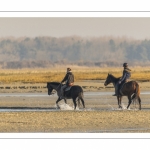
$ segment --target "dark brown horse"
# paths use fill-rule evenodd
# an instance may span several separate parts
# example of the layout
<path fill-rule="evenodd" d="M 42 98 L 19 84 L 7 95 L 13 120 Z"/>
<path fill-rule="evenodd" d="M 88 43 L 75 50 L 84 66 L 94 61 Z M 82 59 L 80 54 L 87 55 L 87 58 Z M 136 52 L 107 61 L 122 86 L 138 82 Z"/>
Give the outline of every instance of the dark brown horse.
<path fill-rule="evenodd" d="M 72 99 L 74 104 L 74 109 L 75 111 L 77 106 L 76 99 L 80 105 L 80 99 L 81 101 L 84 109 L 85 107 L 85 105 L 83 97 L 83 90 L 81 86 L 75 85 L 71 87 L 71 89 L 65 92 L 65 98 L 63 98 L 65 102 L 66 103 L 67 103 L 66 99 Z M 48 82 L 47 85 L 48 91 L 48 95 L 51 95 L 53 90 L 53 89 L 57 91 L 58 98 L 56 102 L 57 107 L 59 108 L 58 102 L 63 99 L 61 97 L 60 99 L 61 93 L 61 88 L 62 84 L 58 82 Z"/>
<path fill-rule="evenodd" d="M 119 108 L 122 108 L 122 103 L 121 105 L 122 98 L 123 96 L 127 96 L 129 101 L 128 100 L 128 104 L 127 109 L 128 109 L 132 101 L 137 99 L 139 104 L 139 108 L 141 111 L 141 102 L 140 93 L 140 89 L 138 83 L 135 81 L 130 81 L 126 83 L 122 86 L 124 87 L 121 87 L 120 91 L 121 95 L 119 96 L 117 96 L 118 104 Z M 108 74 L 108 75 L 104 84 L 106 86 L 111 83 L 113 83 L 114 87 L 116 87 L 116 85 L 118 82 L 120 78 L 117 78 L 112 75 L 113 74 Z"/>

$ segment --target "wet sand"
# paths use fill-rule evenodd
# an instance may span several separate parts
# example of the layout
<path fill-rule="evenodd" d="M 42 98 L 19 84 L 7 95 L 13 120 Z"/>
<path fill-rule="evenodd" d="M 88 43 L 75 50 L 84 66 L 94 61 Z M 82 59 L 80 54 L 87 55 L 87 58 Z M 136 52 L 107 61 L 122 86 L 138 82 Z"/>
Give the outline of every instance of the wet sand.
<path fill-rule="evenodd" d="M 11 97 L 7 96 L 3 97 L 0 97 L 0 104 L 1 110 L 4 108 L 16 107 L 19 108 L 45 108 L 48 110 L 40 111 L 34 111 L 10 112 L 0 111 L 0 132 L 3 133 L 109 133 L 150 133 L 150 95 L 141 95 L 142 103 L 142 109 L 140 112 L 138 109 L 138 105 L 136 105 L 136 110 L 134 104 L 131 105 L 130 110 L 122 109 L 124 110 L 118 110 L 117 102 L 116 98 L 110 95 L 98 96 L 85 96 L 85 102 L 86 108 L 84 111 L 81 106 L 80 109 L 75 111 L 73 110 L 64 110 L 50 111 L 48 109 L 55 110 L 56 97 L 47 95 L 47 89 L 45 88 L 45 84 L 37 84 L 32 88 L 16 88 L 6 88 L 0 89 L 0 93 L 42 93 L 48 96 L 40 97 Z M 113 92 L 114 90 L 111 85 L 106 88 L 103 87 L 103 81 L 84 81 L 77 84 L 82 85 L 85 92 L 91 92 L 89 91 L 100 92 L 104 91 L 109 92 Z M 149 91 L 149 82 L 140 83 L 141 91 Z M 127 102 L 126 96 L 123 99 L 123 104 L 126 108 Z M 68 100 L 68 105 L 71 106 L 73 105 L 72 100 Z M 21 86 L 31 87 L 29 85 L 23 84 Z M 12 87 L 15 85 L 10 85 Z M 60 104 L 64 102 L 62 101 Z"/>

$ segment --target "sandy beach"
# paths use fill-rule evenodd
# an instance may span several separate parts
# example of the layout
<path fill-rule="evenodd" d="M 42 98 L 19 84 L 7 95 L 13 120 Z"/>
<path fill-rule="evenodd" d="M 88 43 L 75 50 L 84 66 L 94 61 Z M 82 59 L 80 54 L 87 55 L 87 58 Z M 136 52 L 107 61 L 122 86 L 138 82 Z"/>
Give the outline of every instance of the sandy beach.
<path fill-rule="evenodd" d="M 150 95 L 141 95 L 142 101 L 142 110 L 135 109 L 133 105 L 132 105 L 130 110 L 118 110 L 117 102 L 116 98 L 110 95 L 104 96 L 91 97 L 89 100 L 87 96 L 85 96 L 85 102 L 86 108 L 84 111 L 81 106 L 79 110 L 65 110 L 49 111 L 49 109 L 55 110 L 56 108 L 55 104 L 57 97 L 53 96 L 48 96 L 47 91 L 46 84 L 23 84 L 9 85 L 1 86 L 0 92 L 7 95 L 0 97 L 0 106 L 1 110 L 8 108 L 45 108 L 48 110 L 40 111 L 32 111 L 32 109 L 29 111 L 13 111 L 15 112 L 7 111 L 0 111 L 0 132 L 3 133 L 109 133 L 150 133 L 150 103 L 149 101 Z M 104 81 L 83 81 L 75 83 L 83 86 L 84 93 L 89 92 L 113 92 L 114 88 L 110 85 L 105 89 L 103 85 Z M 43 97 L 17 97 L 8 95 L 12 93 L 18 93 L 22 94 L 29 93 L 40 93 L 46 95 Z M 143 82 L 138 84 L 140 84 L 141 92 L 149 91 L 150 86 L 148 82 Z M 123 103 L 127 106 L 127 100 L 128 99 L 124 98 Z M 73 105 L 71 100 L 68 100 L 68 105 Z"/>

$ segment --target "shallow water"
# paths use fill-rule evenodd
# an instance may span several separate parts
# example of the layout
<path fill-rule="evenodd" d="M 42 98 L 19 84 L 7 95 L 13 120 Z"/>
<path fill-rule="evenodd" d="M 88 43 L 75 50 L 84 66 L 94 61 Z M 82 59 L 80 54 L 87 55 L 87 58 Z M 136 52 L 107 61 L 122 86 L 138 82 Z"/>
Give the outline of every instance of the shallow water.
<path fill-rule="evenodd" d="M 52 107 L 0 107 L 0 112 L 45 112 L 43 111 L 50 112 L 66 111 L 74 111 L 74 108 L 72 104 L 72 106 L 68 104 L 65 104 L 64 102 L 60 102 L 62 103 L 59 103 L 59 107 L 61 108 L 57 108 L 56 105 Z M 101 108 L 102 107 L 97 108 L 89 107 L 87 109 L 87 106 L 84 110 L 84 108 L 79 108 L 78 105 L 75 111 L 115 111 L 130 110 L 139 110 L 136 108 L 129 109 L 131 108 L 127 109 L 126 107 L 123 102 L 122 104 L 123 109 L 122 107 L 122 109 L 112 106 L 114 105 L 107 104 L 104 109 L 103 107 Z M 148 108 L 147 110 L 149 110 Z"/>
<path fill-rule="evenodd" d="M 72 100 L 67 100 L 67 104 L 65 104 L 63 100 L 59 102 L 59 105 L 60 109 L 57 109 L 55 103 L 57 99 L 57 95 L 55 94 L 50 96 L 46 93 L 1 93 L 0 95 L 0 112 L 18 112 L 37 111 L 73 111 L 74 109 L 73 105 Z M 118 109 L 116 96 L 115 97 L 111 95 L 115 93 L 113 92 L 84 92 L 84 100 L 86 105 L 86 109 L 83 109 L 81 106 L 80 109 L 77 107 L 76 111 L 115 111 L 126 110 L 127 103 L 128 101 L 126 97 L 123 98 L 122 105 L 123 109 Z M 142 102 L 142 104 L 146 106 L 150 105 L 150 92 L 148 91 L 143 91 L 145 92 L 141 92 Z M 144 110 L 150 110 L 150 108 L 146 107 L 145 106 Z M 21 102 L 22 102 L 20 106 L 16 105 Z M 32 103 L 34 101 L 33 105 L 31 107 L 30 103 Z M 13 102 L 15 104 L 11 105 L 9 104 Z M 51 104 L 47 103 L 51 101 Z M 1 105 L 3 103 L 5 103 L 5 105 Z M 133 110 L 133 108 L 132 108 L 128 110 Z M 134 108 L 135 111 L 138 108 Z"/>
<path fill-rule="evenodd" d="M 2 93 L 1 92 L 0 97 L 47 97 L 48 96 L 47 93 Z M 115 93 L 113 92 L 84 92 L 84 96 L 98 96 L 101 95 L 99 96 L 108 95 L 112 95 Z M 150 95 L 150 92 L 148 91 L 143 91 L 145 92 L 141 92 L 141 95 Z M 57 97 L 57 95 L 55 94 L 53 95 L 49 95 L 52 97 Z"/>

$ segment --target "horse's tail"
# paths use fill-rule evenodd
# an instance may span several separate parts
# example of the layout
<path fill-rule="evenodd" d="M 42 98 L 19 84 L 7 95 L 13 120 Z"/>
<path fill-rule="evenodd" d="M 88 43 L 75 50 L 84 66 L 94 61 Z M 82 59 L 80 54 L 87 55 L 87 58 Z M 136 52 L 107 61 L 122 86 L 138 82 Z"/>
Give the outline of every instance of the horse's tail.
<path fill-rule="evenodd" d="M 81 91 L 78 95 L 78 105 L 80 105 L 80 101 L 82 97 L 83 99 L 83 93 Z"/>
<path fill-rule="evenodd" d="M 132 100 L 134 104 L 137 99 L 139 103 L 139 108 L 141 111 L 141 103 L 140 92 L 140 88 L 138 83 L 137 82 L 135 92 L 132 97 Z"/>
<path fill-rule="evenodd" d="M 135 92 L 132 97 L 132 101 L 134 98 L 134 100 L 139 98 L 140 92 L 140 88 L 138 83 L 136 83 L 136 87 Z"/>
<path fill-rule="evenodd" d="M 83 98 L 84 97 L 83 92 L 84 91 L 81 91 L 78 96 L 79 98 Z"/>
<path fill-rule="evenodd" d="M 78 106 L 80 106 L 80 99 L 84 108 L 85 108 L 84 101 L 83 97 L 84 99 L 83 90 L 81 90 L 81 91 L 78 95 Z"/>

